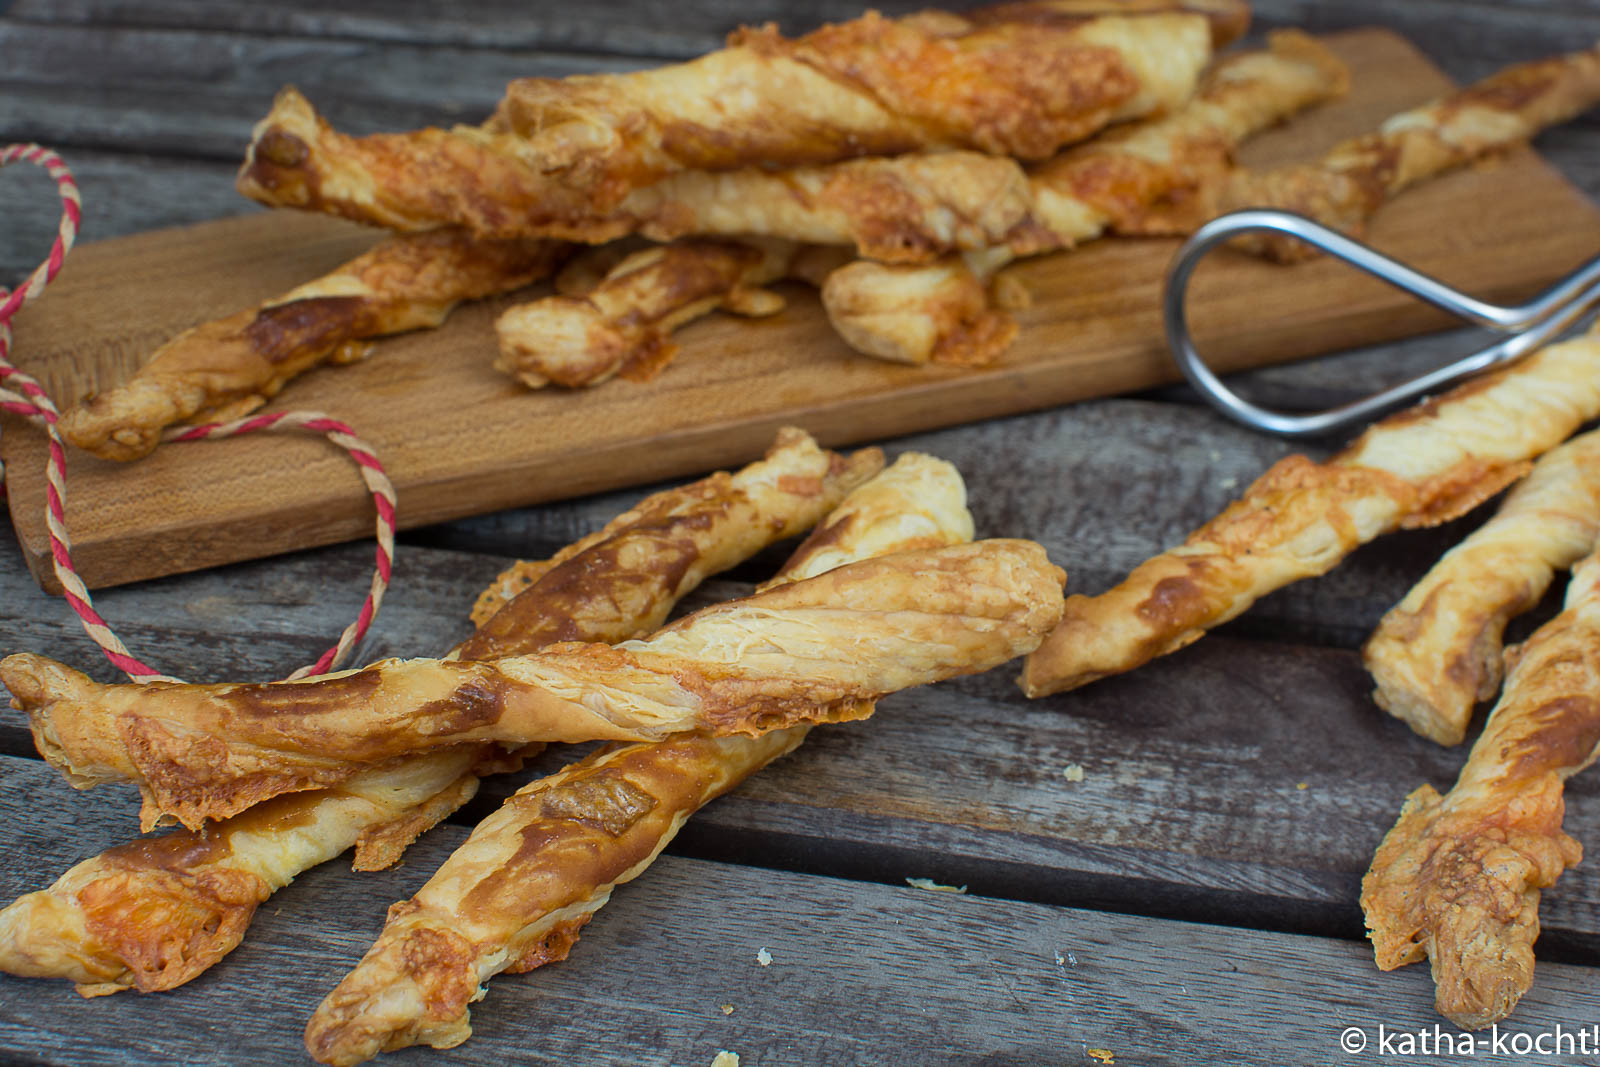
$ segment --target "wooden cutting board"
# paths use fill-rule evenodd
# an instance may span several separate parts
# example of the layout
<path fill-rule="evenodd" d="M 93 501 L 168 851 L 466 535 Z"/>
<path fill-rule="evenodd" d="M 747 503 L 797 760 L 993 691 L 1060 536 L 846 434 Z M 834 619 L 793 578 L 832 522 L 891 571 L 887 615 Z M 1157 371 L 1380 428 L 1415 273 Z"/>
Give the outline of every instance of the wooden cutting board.
<path fill-rule="evenodd" d="M 828 444 L 853 443 L 1146 387 L 1177 378 L 1162 341 L 1158 307 L 1162 277 L 1176 240 L 1109 240 L 1017 268 L 1033 295 L 1017 343 L 1000 366 L 978 369 L 898 366 L 855 355 L 833 335 L 812 293 L 796 287 L 785 312 L 756 322 L 715 315 L 680 332 L 679 358 L 651 383 L 614 381 L 589 390 L 528 392 L 493 370 L 493 320 L 512 297 L 459 309 L 444 328 L 387 340 L 361 365 L 316 370 L 285 388 L 271 409 L 316 409 L 348 421 L 374 446 L 397 486 L 401 527 L 708 471 L 758 456 L 781 424 L 799 424 Z M 319 438 L 260 435 L 224 441 L 166 446 L 147 459 L 124 466 L 73 452 L 69 458 L 67 514 L 77 566 L 89 585 L 99 587 L 371 535 L 371 505 L 348 458 Z M 377 238 L 373 231 L 332 220 L 279 211 L 86 245 L 73 253 L 58 281 L 16 323 L 17 363 L 38 376 L 62 406 L 125 378 L 155 346 L 186 327 L 274 296 L 355 256 Z M 1404 195 L 1376 218 L 1369 237 L 1382 249 L 1473 293 L 1495 300 L 1523 298 L 1600 250 L 1600 210 L 1529 150 L 1450 175 Z M 1330 261 L 1281 268 L 1225 252 L 1201 270 L 1191 304 L 1196 336 L 1217 367 L 1236 368 L 1279 362 L 1438 328 L 1448 319 Z M 1449 81 L 1405 41 L 1384 30 L 1361 30 L 1329 38 L 1354 71 L 1351 95 L 1249 144 L 1243 160 L 1254 167 L 1304 159 L 1450 87 Z M 44 437 L 12 418 L 0 443 L 9 481 L 11 514 L 30 568 L 52 590 L 44 522 Z"/>

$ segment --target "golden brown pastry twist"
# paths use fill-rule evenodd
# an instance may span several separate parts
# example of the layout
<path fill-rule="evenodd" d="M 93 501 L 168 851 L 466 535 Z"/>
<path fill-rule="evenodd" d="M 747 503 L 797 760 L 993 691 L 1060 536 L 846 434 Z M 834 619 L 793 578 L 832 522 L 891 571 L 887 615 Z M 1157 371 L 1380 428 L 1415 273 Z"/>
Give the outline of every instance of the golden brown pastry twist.
<path fill-rule="evenodd" d="M 107 459 L 134 460 L 155 449 L 167 425 L 201 419 L 220 421 L 239 417 L 261 406 L 296 376 L 324 362 L 353 362 L 371 351 L 365 339 L 441 325 L 457 303 L 517 289 L 548 276 L 572 246 L 547 240 L 477 240 L 463 230 L 450 229 L 390 238 L 328 274 L 254 308 L 193 327 L 160 347 L 127 382 L 88 399 L 64 413 L 60 426 L 68 442 Z"/>
<path fill-rule="evenodd" d="M 691 62 L 638 72 L 512 82 L 493 119 L 481 126 L 353 138 L 334 132 L 295 90 L 285 89 L 257 128 L 237 184 L 242 192 L 265 203 L 328 212 L 404 230 L 459 224 L 485 236 L 557 236 L 597 243 L 620 233 L 606 217 L 630 191 L 681 170 L 726 170 L 752 166 L 795 167 L 938 146 L 1039 160 L 1111 123 L 1171 108 L 1188 96 L 1213 44 L 1238 37 L 1249 18 L 1243 0 L 1150 0 L 1133 4 L 1093 0 L 1033 0 L 958 14 L 930 11 L 891 20 L 873 13 L 790 40 L 770 27 L 737 31 L 726 47 Z"/>
<path fill-rule="evenodd" d="M 1386 970 L 1430 958 L 1438 1010 L 1462 1027 L 1481 1028 L 1505 1018 L 1532 984 L 1540 892 L 1583 857 L 1581 845 L 1562 830 L 1564 781 L 1593 762 L 1600 747 L 1600 558 L 1592 554 L 1574 571 L 1563 612 L 1510 654 L 1505 688 L 1454 787 L 1442 798 L 1430 785 L 1422 785 L 1406 799 L 1399 818 L 1378 849 L 1362 885 L 1361 900 L 1379 968 Z"/>
<path fill-rule="evenodd" d="M 1016 257 L 1075 247 L 1111 231 L 1143 235 L 1189 232 L 1212 215 L 1232 167 L 1230 153 L 1241 141 L 1298 111 L 1341 95 L 1348 85 L 1348 70 L 1323 46 L 1296 30 L 1273 33 L 1268 49 L 1223 58 L 1206 74 L 1194 98 L 1174 113 L 1110 131 L 1029 171 L 1015 213 L 990 210 L 992 236 L 982 234 L 983 226 L 936 226 L 909 215 L 898 230 L 882 222 L 858 234 L 877 238 L 864 252 L 886 259 L 885 246 L 901 243 L 905 260 L 954 247 L 966 253 L 918 266 L 859 261 L 832 273 L 823 287 L 823 303 L 834 326 L 853 349 L 896 362 L 981 364 L 997 358 L 1015 336 L 1015 323 L 988 295 L 988 281 Z M 958 204 L 969 216 L 976 208 Z"/>
<path fill-rule="evenodd" d="M 552 384 L 570 387 L 598 384 L 616 375 L 639 381 L 655 376 L 676 353 L 670 332 L 719 307 L 748 317 L 774 314 L 784 306 L 783 298 L 761 286 L 789 277 L 820 285 L 829 272 L 850 258 L 845 250 L 770 240 L 687 239 L 638 251 L 614 265 L 593 289 L 581 295 L 554 295 L 508 309 L 495 323 L 501 354 L 495 366 L 533 389 Z"/>
<path fill-rule="evenodd" d="M 191 826 L 279 794 L 346 780 L 355 766 L 377 764 L 407 753 L 471 741 L 655 740 L 683 730 L 757 734 L 800 722 L 843 721 L 869 714 L 871 701 L 890 692 L 992 667 L 1031 650 L 1059 618 L 1062 574 L 1032 541 L 996 540 L 857 563 L 803 582 L 704 609 L 647 639 L 618 646 L 563 642 L 538 653 L 488 662 L 397 660 L 306 681 L 259 685 L 101 684 L 43 657 L 17 653 L 0 664 L 15 706 L 28 712 L 39 751 L 80 787 L 116 780 L 136 781 L 145 795 L 147 822 L 165 813 Z"/>
<path fill-rule="evenodd" d="M 395 863 L 411 840 L 473 797 L 481 774 L 515 767 L 520 761 L 493 744 L 468 744 L 394 761 L 356 774 L 336 787 L 275 798 L 221 822 L 122 845 L 75 865 L 48 889 L 27 895 L 0 912 L 0 970 L 28 976 L 69 978 L 88 996 L 134 988 L 145 991 L 173 988 L 200 973 L 238 944 L 258 904 L 301 872 L 355 845 L 355 868 L 370 871 Z M 514 655 L 570 638 L 617 642 L 660 625 L 671 605 L 705 577 L 813 524 L 848 491 L 879 470 L 882 455 L 873 448 L 848 460 L 822 450 L 804 433 L 786 429 L 765 458 L 731 475 L 721 472 L 694 484 L 656 494 L 542 565 L 543 580 L 513 597 L 454 653 Z"/>
<path fill-rule="evenodd" d="M 888 263 L 922 263 L 946 253 L 1005 247 L 1018 257 L 1077 245 L 1112 229 L 1125 233 L 1187 233 L 1213 214 L 1230 167 L 1229 152 L 1241 139 L 1299 110 L 1343 94 L 1349 81 L 1346 66 L 1324 46 L 1298 30 L 1273 33 L 1269 49 L 1225 57 L 1204 77 L 1197 94 L 1164 117 L 1108 130 L 1093 140 L 1026 170 L 1017 160 L 964 151 L 918 153 L 778 171 L 758 167 L 730 172 L 685 171 L 630 194 L 616 213 L 620 225 L 660 241 L 688 235 L 758 235 L 816 244 L 850 245 L 865 259 Z"/>
<path fill-rule="evenodd" d="M 1133 668 L 1199 639 L 1207 630 L 1238 615 L 1266 593 L 1300 579 L 1326 573 L 1356 547 L 1397 528 L 1431 525 L 1461 514 L 1527 473 L 1531 459 L 1556 446 L 1586 421 L 1600 414 L 1600 337 L 1591 331 L 1375 424 L 1348 448 L 1323 464 L 1299 455 L 1287 457 L 1263 474 L 1239 500 L 1176 547 L 1141 564 L 1121 584 L 1098 596 L 1070 596 L 1062 623 L 1028 659 L 1020 682 L 1028 696 L 1043 696 Z"/>
<path fill-rule="evenodd" d="M 527 785 L 484 821 L 411 900 L 393 905 L 384 930 L 370 951 L 318 1008 L 306 1029 L 307 1050 L 322 1062 L 348 1064 L 416 1043 L 450 1047 L 470 1036 L 469 1004 L 494 974 L 525 971 L 566 956 L 581 928 L 608 899 L 614 887 L 639 875 L 697 809 L 801 742 L 810 727 L 795 726 L 756 738 L 682 734 L 661 742 L 609 745 L 557 774 Z M 970 540 L 973 529 L 960 476 L 946 462 L 913 452 L 849 496 L 785 566 L 776 582 L 798 581 L 858 558 Z"/>
<path fill-rule="evenodd" d="M 1600 535 L 1600 430 L 1576 438 L 1540 459 L 1525 480 L 1511 490 L 1494 517 L 1445 555 L 1383 619 L 1363 649 L 1363 661 L 1376 682 L 1375 701 L 1424 736 L 1451 746 L 1462 740 L 1475 703 L 1495 696 L 1502 680 L 1502 635 L 1509 619 L 1536 606 L 1558 571 L 1571 566 L 1593 549 Z"/>
<path fill-rule="evenodd" d="M 1339 143 L 1317 162 L 1257 173 L 1241 171 L 1234 175 L 1223 197 L 1223 211 L 1263 206 L 1294 211 L 1359 236 L 1369 216 L 1389 199 L 1409 187 L 1488 154 L 1522 144 L 1547 127 L 1563 122 L 1600 103 L 1600 51 L 1599 47 L 1513 66 L 1431 103 L 1392 116 L 1376 131 Z M 1282 261 L 1294 261 L 1315 253 L 1313 249 L 1291 238 L 1275 235 L 1241 240 L 1248 247 Z"/>

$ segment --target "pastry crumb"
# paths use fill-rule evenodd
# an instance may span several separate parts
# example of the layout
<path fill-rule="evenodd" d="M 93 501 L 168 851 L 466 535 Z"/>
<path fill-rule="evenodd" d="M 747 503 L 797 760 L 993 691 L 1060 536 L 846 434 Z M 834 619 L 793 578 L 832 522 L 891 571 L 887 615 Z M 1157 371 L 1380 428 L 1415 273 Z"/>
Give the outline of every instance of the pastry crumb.
<path fill-rule="evenodd" d="M 756 954 L 756 960 L 759 965 L 765 967 L 771 965 L 773 958 L 770 952 L 766 947 L 761 947 Z"/>
<path fill-rule="evenodd" d="M 735 1010 L 733 1004 L 724 1004 L 720 1006 L 721 1012 L 725 1015 L 731 1015 Z"/>
<path fill-rule="evenodd" d="M 957 886 L 938 884 L 927 878 L 918 878 L 908 877 L 904 880 L 912 887 L 928 891 L 964 894 L 967 892 L 967 885 Z"/>
<path fill-rule="evenodd" d="M 1068 765 L 1063 769 L 1063 774 L 1067 781 L 1074 782 L 1080 782 L 1084 780 L 1084 768 L 1079 764 L 1073 763 Z"/>
<path fill-rule="evenodd" d="M 1230 491 L 1238 487 L 1239 482 L 1239 478 L 1230 476 L 1223 479 L 1218 483 L 1220 488 L 1227 491 Z"/>
<path fill-rule="evenodd" d="M 719 1050 L 711 1063 L 711 1067 L 740 1067 L 740 1058 L 738 1054 L 725 1050 Z"/>
<path fill-rule="evenodd" d="M 1302 791 L 1308 789 L 1308 782 L 1301 782 L 1297 783 L 1295 788 Z"/>
<path fill-rule="evenodd" d="M 1114 1054 L 1112 1050 L 1100 1048 L 1089 1048 L 1085 1051 L 1092 1058 L 1103 1064 L 1111 1065 L 1115 1063 Z M 734 1067 L 738 1067 L 735 1063 Z"/>

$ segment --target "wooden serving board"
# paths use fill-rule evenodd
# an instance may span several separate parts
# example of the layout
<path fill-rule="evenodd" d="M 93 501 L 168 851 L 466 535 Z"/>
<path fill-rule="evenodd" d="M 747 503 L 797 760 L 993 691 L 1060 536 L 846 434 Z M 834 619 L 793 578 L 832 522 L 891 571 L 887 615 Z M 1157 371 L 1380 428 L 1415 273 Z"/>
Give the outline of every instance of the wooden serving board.
<path fill-rule="evenodd" d="M 405 527 L 705 471 L 756 457 L 780 425 L 797 423 L 830 445 L 857 442 L 1147 387 L 1177 378 L 1159 328 L 1159 294 L 1174 240 L 1110 240 L 1016 268 L 1034 296 L 1016 344 L 1000 365 L 978 369 L 894 366 L 854 354 L 834 336 L 813 295 L 797 287 L 785 312 L 756 322 L 715 315 L 680 332 L 681 353 L 658 379 L 643 384 L 617 380 L 589 390 L 528 392 L 493 370 L 493 319 L 513 298 L 461 308 L 441 330 L 388 339 L 364 364 L 316 370 L 285 388 L 271 408 L 320 410 L 351 423 L 381 456 L 399 492 L 399 522 Z M 99 587 L 370 535 L 372 507 L 348 459 L 318 438 L 260 436 L 167 447 L 131 466 L 70 455 L 67 513 L 77 567 L 89 585 Z M 16 324 L 17 363 L 38 376 L 62 406 L 125 378 L 156 345 L 188 326 L 270 298 L 356 255 L 376 239 L 375 232 L 332 220 L 279 211 L 87 245 L 74 252 L 57 282 Z M 1403 260 L 1490 300 L 1522 299 L 1600 250 L 1600 210 L 1529 150 L 1452 174 L 1405 194 L 1374 221 L 1370 240 Z M 1283 268 L 1224 252 L 1199 272 L 1191 305 L 1196 335 L 1215 366 L 1231 369 L 1280 362 L 1438 328 L 1449 319 L 1331 261 Z M 1450 87 L 1449 81 L 1405 41 L 1384 30 L 1362 30 L 1329 39 L 1354 72 L 1350 97 L 1258 139 L 1242 156 L 1253 167 L 1302 160 Z M 44 437 L 13 418 L 3 437 L 12 518 L 34 576 L 53 589 L 44 523 Z"/>

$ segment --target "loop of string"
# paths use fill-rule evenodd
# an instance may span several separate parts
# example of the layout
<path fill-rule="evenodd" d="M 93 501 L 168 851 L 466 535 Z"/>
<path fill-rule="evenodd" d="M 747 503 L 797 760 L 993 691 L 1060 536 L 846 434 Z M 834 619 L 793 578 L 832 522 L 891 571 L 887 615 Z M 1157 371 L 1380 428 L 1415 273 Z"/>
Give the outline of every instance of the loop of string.
<path fill-rule="evenodd" d="M 69 169 L 57 154 L 36 144 L 12 144 L 0 150 L 0 167 L 22 160 L 42 167 L 56 181 L 63 209 L 58 235 L 45 262 L 15 291 L 0 290 L 0 410 L 17 414 L 42 427 L 48 438 L 45 517 L 52 567 L 66 599 L 87 633 L 114 665 L 135 681 L 172 681 L 132 655 L 93 606 L 90 594 L 74 568 L 65 516 L 65 447 L 58 429 L 59 411 L 40 383 L 11 364 L 11 319 L 19 308 L 37 297 L 58 272 L 76 237 L 81 215 L 79 192 Z M 170 429 L 162 437 L 167 442 L 212 439 L 254 432 L 307 431 L 319 433 L 348 452 L 358 467 L 376 508 L 376 563 L 370 589 L 357 617 L 316 661 L 289 674 L 291 680 L 336 670 L 367 630 L 379 609 L 392 572 L 396 500 L 394 490 L 374 452 L 347 425 L 318 412 L 284 412 L 258 415 L 226 423 Z M 0 491 L 6 474 L 0 467 Z"/>

